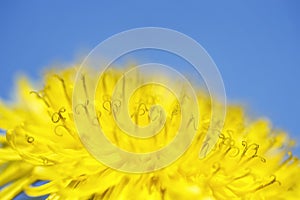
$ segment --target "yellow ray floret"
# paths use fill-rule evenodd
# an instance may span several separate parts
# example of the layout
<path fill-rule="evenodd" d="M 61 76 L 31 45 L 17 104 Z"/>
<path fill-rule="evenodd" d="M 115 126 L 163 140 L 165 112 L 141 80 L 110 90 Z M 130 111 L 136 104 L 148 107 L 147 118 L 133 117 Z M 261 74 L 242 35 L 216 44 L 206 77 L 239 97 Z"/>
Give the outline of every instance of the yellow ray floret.
<path fill-rule="evenodd" d="M 272 130 L 268 122 L 262 119 L 250 121 L 240 106 L 228 106 L 224 127 L 220 131 L 219 140 L 211 152 L 204 159 L 199 159 L 199 154 L 209 123 L 211 101 L 207 96 L 199 91 L 197 95 L 199 110 L 201 111 L 200 124 L 193 142 L 183 156 L 169 166 L 154 172 L 135 174 L 117 171 L 106 166 L 92 157 L 82 144 L 73 119 L 72 98 L 76 67 L 56 72 L 47 72 L 44 82 L 45 86 L 39 90 L 32 87 L 26 79 L 19 80 L 18 100 L 12 105 L 0 104 L 0 128 L 5 131 L 7 135 L 0 135 L 0 187 L 0 199 L 12 199 L 23 191 L 29 196 L 38 196 L 49 195 L 48 199 L 54 200 L 65 199 L 118 199 L 122 200 L 135 199 L 163 199 L 167 200 L 182 199 L 294 199 L 300 199 L 300 166 L 298 158 L 294 157 L 290 151 L 292 143 L 284 132 Z M 155 84 L 142 87 L 130 98 L 128 111 L 133 121 L 140 126 L 146 126 L 150 121 L 148 113 L 152 104 L 160 104 L 166 111 L 166 121 L 163 129 L 150 139 L 139 139 L 128 136 L 115 124 L 112 114 L 111 96 L 115 85 L 122 73 L 120 70 L 110 70 L 104 74 L 97 88 L 95 105 L 98 115 L 96 119 L 108 139 L 117 146 L 128 151 L 141 153 L 153 151 L 166 145 L 173 139 L 180 124 L 180 110 L 178 106 L 178 102 L 172 93 L 160 86 Z M 31 185 L 40 179 L 48 182 L 40 186 Z"/>

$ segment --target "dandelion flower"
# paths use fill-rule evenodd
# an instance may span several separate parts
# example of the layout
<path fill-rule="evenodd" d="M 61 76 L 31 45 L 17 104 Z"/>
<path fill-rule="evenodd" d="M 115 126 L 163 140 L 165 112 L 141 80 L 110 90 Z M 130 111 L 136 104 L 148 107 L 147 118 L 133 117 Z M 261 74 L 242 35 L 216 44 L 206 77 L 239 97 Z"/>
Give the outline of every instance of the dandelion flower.
<path fill-rule="evenodd" d="M 187 151 L 177 161 L 162 169 L 147 173 L 131 173 L 123 172 L 110 168 L 98 161 L 86 150 L 80 139 L 73 119 L 72 98 L 76 68 L 50 72 L 45 75 L 44 86 L 40 91 L 32 87 L 26 79 L 19 79 L 18 100 L 13 104 L 0 103 L 0 128 L 5 131 L 7 135 L 0 135 L 0 188 L 0 199 L 12 199 L 24 191 L 28 196 L 35 197 L 46 195 L 48 200 L 73 199 L 163 199 L 167 200 L 182 199 L 300 199 L 300 166 L 298 158 L 292 155 L 291 150 L 293 143 L 284 132 L 272 129 L 267 120 L 262 119 L 250 120 L 240 106 L 228 106 L 224 126 L 220 132 L 218 141 L 211 152 L 204 158 L 199 159 L 199 151 L 203 143 L 207 126 L 210 121 L 210 98 L 199 91 L 198 102 L 202 117 L 195 137 Z M 113 143 L 126 150 L 136 152 L 145 152 L 152 151 L 167 144 L 174 136 L 180 120 L 180 109 L 177 108 L 176 99 L 163 88 L 153 85 L 142 87 L 130 100 L 128 109 L 133 121 L 140 125 L 147 125 L 149 121 L 149 107 L 155 103 L 163 104 L 167 117 L 164 128 L 155 136 L 146 140 L 132 138 L 117 128 L 111 113 L 112 107 L 110 100 L 114 87 L 118 79 L 123 73 L 119 70 L 106 71 L 103 76 L 103 80 L 97 88 L 98 101 L 95 105 L 99 115 L 96 119 L 107 137 Z M 37 186 L 33 184 L 40 180 L 47 181 L 43 185 Z"/>

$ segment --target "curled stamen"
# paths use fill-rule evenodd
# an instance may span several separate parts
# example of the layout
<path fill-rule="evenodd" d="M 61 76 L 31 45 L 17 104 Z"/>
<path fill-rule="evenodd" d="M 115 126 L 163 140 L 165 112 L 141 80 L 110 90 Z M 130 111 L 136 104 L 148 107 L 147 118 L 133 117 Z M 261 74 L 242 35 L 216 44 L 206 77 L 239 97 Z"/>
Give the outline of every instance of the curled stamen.
<path fill-rule="evenodd" d="M 111 101 L 109 100 L 105 100 L 107 101 L 104 101 L 102 105 L 103 109 L 110 113 L 111 113 Z"/>
<path fill-rule="evenodd" d="M 262 162 L 266 163 L 266 159 L 259 155 L 257 155 L 259 149 L 259 145 L 255 143 L 252 144 L 248 146 L 248 143 L 246 141 L 242 141 L 242 145 L 244 146 L 244 149 L 241 155 L 240 159 L 241 161 L 243 157 L 247 155 L 247 152 L 248 154 L 250 150 L 254 151 L 252 155 L 247 157 L 249 158 L 247 159 L 245 160 L 248 161 L 254 158 L 260 158 Z"/>
<path fill-rule="evenodd" d="M 225 135 L 222 133 L 220 133 L 219 136 L 220 139 L 224 140 L 225 139 Z"/>
<path fill-rule="evenodd" d="M 292 152 L 288 152 L 288 158 L 283 161 L 281 165 L 280 165 L 278 169 L 282 168 L 282 167 L 288 163 L 294 158 Z"/>
<path fill-rule="evenodd" d="M 58 79 L 62 84 L 64 90 L 64 94 L 65 94 L 67 101 L 68 99 L 69 104 L 71 104 L 71 100 L 69 95 L 68 94 L 66 86 L 64 79 L 59 76 L 60 75 L 54 75 L 54 77 Z"/>
<path fill-rule="evenodd" d="M 113 100 L 112 105 L 112 110 L 114 113 L 118 113 L 119 110 L 121 106 L 121 100 L 115 99 L 117 100 Z"/>
<path fill-rule="evenodd" d="M 85 74 L 81 74 L 81 79 L 83 84 L 83 88 L 85 93 L 86 98 L 89 99 L 89 97 L 86 83 Z"/>
<path fill-rule="evenodd" d="M 262 162 L 266 163 L 268 161 L 263 157 L 259 156 L 259 158 L 260 158 Z"/>
<path fill-rule="evenodd" d="M 227 154 L 231 157 L 235 157 L 239 155 L 240 151 L 240 149 L 239 148 L 235 146 L 235 141 L 230 137 L 232 136 L 227 137 L 223 134 L 220 131 L 219 137 L 221 140 L 221 141 L 218 146 L 219 146 L 220 149 L 223 149 L 223 147 L 228 148 L 225 151 L 224 156 L 228 155 Z"/>
<path fill-rule="evenodd" d="M 37 98 L 42 100 L 49 109 L 50 105 L 46 99 L 45 96 L 45 94 L 41 94 L 41 92 L 34 91 L 30 91 L 30 94 L 32 94 L 36 95 Z"/>
<path fill-rule="evenodd" d="M 61 131 L 64 130 L 64 132 L 70 133 L 70 131 L 66 126 L 62 125 L 57 125 L 54 129 L 55 136 L 56 135 L 60 137 L 61 137 L 65 134 Z"/>
<path fill-rule="evenodd" d="M 251 174 L 251 170 L 248 168 L 245 169 L 246 172 L 243 174 L 234 178 L 233 181 L 236 181 L 244 178 L 248 176 L 249 176 L 253 175 Z"/>
<path fill-rule="evenodd" d="M 193 127 L 196 132 L 198 129 L 196 125 L 196 123 L 195 119 L 193 115 L 191 115 L 190 119 L 187 124 L 187 128 L 188 127 L 193 123 Z"/>
<path fill-rule="evenodd" d="M 202 146 L 200 152 L 199 158 L 205 158 L 201 155 L 207 155 L 208 151 L 209 147 L 210 149 L 210 144 L 209 143 L 210 137 L 208 136 L 205 141 L 204 141 Z"/>
<path fill-rule="evenodd" d="M 66 112 L 66 110 L 63 106 L 60 110 L 59 108 L 59 111 L 54 113 L 52 116 L 52 118 L 51 118 L 53 123 L 58 123 L 60 120 L 65 121 L 66 119 L 67 118 L 63 117 L 62 113 Z"/>
<path fill-rule="evenodd" d="M 48 165 L 49 160 L 46 158 L 42 158 L 43 163 L 44 165 Z"/>
<path fill-rule="evenodd" d="M 212 165 L 213 173 L 212 171 L 212 176 L 219 172 L 221 169 L 221 164 L 218 162 L 217 162 Z"/>
<path fill-rule="evenodd" d="M 149 112 L 150 112 L 149 116 L 151 120 L 151 121 L 155 121 L 159 118 L 160 118 L 162 114 L 160 113 L 162 112 L 158 107 L 154 106 L 155 107 L 151 107 Z"/>
<path fill-rule="evenodd" d="M 231 147 L 235 145 L 235 142 L 231 137 L 228 137 L 224 138 L 225 139 L 221 142 L 225 145 Z"/>
<path fill-rule="evenodd" d="M 101 125 L 100 122 L 100 118 L 102 115 L 102 114 L 99 110 L 98 113 L 97 117 L 95 117 L 93 121 L 93 125 L 97 126 Z"/>
<path fill-rule="evenodd" d="M 244 149 L 241 155 L 240 160 L 244 157 L 247 151 L 247 147 L 248 145 L 247 141 L 242 141 L 242 146 L 244 146 Z"/>
<path fill-rule="evenodd" d="M 181 103 L 184 104 L 185 101 L 190 100 L 190 97 L 185 94 L 184 94 L 181 99 Z"/>
<path fill-rule="evenodd" d="M 78 115 L 82 114 L 81 113 L 79 109 L 80 108 L 82 108 L 83 109 L 85 114 L 86 114 L 87 118 L 92 125 L 95 125 L 95 118 L 97 118 L 97 116 L 91 116 L 91 115 L 88 108 L 89 104 L 89 99 L 88 101 L 87 99 L 85 104 L 79 104 L 75 106 L 75 113 Z"/>
<path fill-rule="evenodd" d="M 226 131 L 230 138 L 232 138 L 233 134 L 234 131 L 232 130 L 228 130 Z"/>
<path fill-rule="evenodd" d="M 229 156 L 233 158 L 239 155 L 240 151 L 240 149 L 238 147 L 234 146 L 230 147 L 229 148 L 225 153 L 225 155 L 229 154 Z M 230 152 L 236 152 L 232 154 Z"/>
<path fill-rule="evenodd" d="M 88 110 L 87 107 L 89 103 L 88 99 L 85 104 L 80 104 L 76 105 L 75 109 L 75 113 L 79 115 L 80 114 L 82 113 L 79 111 L 79 108 L 83 108 L 86 114 L 87 112 L 88 114 Z"/>
<path fill-rule="evenodd" d="M 173 111 L 172 109 L 171 118 L 172 120 L 173 116 L 178 115 L 179 111 L 180 113 L 180 108 L 179 104 L 176 104 L 174 107 Z"/>
<path fill-rule="evenodd" d="M 147 111 L 148 113 L 148 109 L 145 103 L 140 103 L 137 109 L 137 114 L 138 112 L 140 116 L 143 116 Z M 139 112 L 142 111 L 142 113 Z"/>
<path fill-rule="evenodd" d="M 242 141 L 242 144 L 246 149 L 248 144 L 247 143 L 247 141 Z"/>
<path fill-rule="evenodd" d="M 270 181 L 265 184 L 263 184 L 257 187 L 255 190 L 256 191 L 260 190 L 276 182 L 280 183 L 279 184 L 281 183 L 276 180 L 276 176 L 275 175 L 271 175 L 271 181 Z"/>
<path fill-rule="evenodd" d="M 56 162 L 47 158 L 48 157 L 41 156 L 40 158 L 42 162 L 43 165 L 48 166 L 55 164 Z"/>
<path fill-rule="evenodd" d="M 31 144 L 32 143 L 34 142 L 34 137 L 30 136 L 26 136 L 27 140 L 27 142 Z"/>
<path fill-rule="evenodd" d="M 249 157 L 255 157 L 257 154 L 259 147 L 259 145 L 254 143 L 255 144 L 252 144 L 245 148 L 243 154 L 246 155 L 249 151 L 250 150 L 254 150 L 253 154 L 251 154 L 253 155 Z M 250 148 L 253 147 L 252 149 Z"/>

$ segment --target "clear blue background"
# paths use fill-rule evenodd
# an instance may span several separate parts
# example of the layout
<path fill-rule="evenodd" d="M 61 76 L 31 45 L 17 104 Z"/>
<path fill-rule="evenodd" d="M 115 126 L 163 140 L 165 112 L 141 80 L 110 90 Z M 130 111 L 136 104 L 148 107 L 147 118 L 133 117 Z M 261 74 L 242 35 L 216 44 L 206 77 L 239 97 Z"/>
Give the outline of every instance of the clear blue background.
<path fill-rule="evenodd" d="M 71 63 L 88 52 L 100 42 L 112 35 L 128 29 L 147 26 L 156 26 L 174 29 L 186 34 L 198 41 L 208 52 L 216 63 L 223 77 L 228 97 L 231 102 L 242 102 L 247 108 L 250 113 L 256 116 L 265 116 L 271 119 L 275 127 L 284 129 L 291 133 L 294 138 L 300 141 L 300 129 L 298 125 L 300 121 L 300 89 L 300 38 L 300 5 L 299 1 L 270 0 L 234 1 L 186 1 L 179 3 L 175 1 L 73 1 L 0 1 L 0 96 L 5 99 L 9 97 L 14 84 L 15 76 L 21 72 L 35 79 L 39 78 L 44 68 L 55 63 Z M 299 147 L 296 154 L 300 155 Z"/>
<path fill-rule="evenodd" d="M 275 0 L 230 1 L 186 1 L 179 3 L 175 1 L 97 1 L 60 1 L 56 0 L 46 1 L 7 1 L 3 0 L 0 4 L 0 97 L 8 99 L 13 87 L 16 74 L 22 72 L 34 79 L 39 78 L 43 68 L 56 63 L 71 63 L 88 52 L 100 42 L 108 37 L 121 31 L 133 28 L 147 26 L 158 26 L 174 29 L 184 33 L 198 41 L 208 52 L 216 63 L 223 76 L 228 97 L 231 102 L 242 102 L 251 114 L 258 116 L 265 116 L 271 119 L 275 127 L 281 128 L 291 133 L 293 137 L 300 141 L 300 132 L 299 123 L 300 105 L 299 101 L 300 95 L 300 42 L 299 38 L 300 32 L 300 6 L 299 1 Z M 300 155 L 299 147 L 296 154 Z"/>

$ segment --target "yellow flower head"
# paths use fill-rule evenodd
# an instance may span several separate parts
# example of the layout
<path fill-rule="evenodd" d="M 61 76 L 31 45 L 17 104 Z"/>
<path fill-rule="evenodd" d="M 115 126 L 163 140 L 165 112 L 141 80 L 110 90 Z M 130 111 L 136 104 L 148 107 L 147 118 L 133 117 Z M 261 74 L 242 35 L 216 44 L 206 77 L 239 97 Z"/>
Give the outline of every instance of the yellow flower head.
<path fill-rule="evenodd" d="M 142 127 L 148 126 L 158 115 L 150 108 L 155 104 L 161 105 L 165 111 L 165 120 L 164 125 L 154 137 L 144 138 L 135 138 L 127 134 L 117 125 L 113 111 L 115 105 L 111 99 L 116 83 L 122 74 L 121 70 L 112 70 L 105 72 L 98 84 L 95 97 L 96 101 L 83 104 L 72 105 L 72 99 L 76 69 L 72 68 L 58 72 L 48 72 L 45 78 L 45 86 L 40 90 L 35 90 L 25 78 L 19 81 L 18 102 L 12 105 L 0 104 L 0 128 L 6 131 L 6 136 L 0 134 L 0 186 L 4 186 L 0 191 L 0 199 L 11 199 L 23 191 L 30 196 L 38 196 L 49 195 L 47 199 L 125 199 L 163 199 L 167 200 L 184 199 L 300 199 L 300 167 L 299 160 L 290 153 L 292 142 L 284 132 L 272 130 L 268 122 L 262 119 L 256 120 L 249 120 L 240 106 L 228 106 L 224 127 L 219 132 L 219 140 L 212 150 L 206 157 L 200 159 L 199 154 L 210 122 L 211 106 L 210 98 L 199 91 L 197 99 L 200 112 L 199 125 L 192 121 L 191 125 L 197 132 L 186 152 L 178 159 L 170 165 L 158 170 L 145 173 L 131 173 L 113 169 L 100 162 L 90 154 L 82 143 L 85 138 L 79 135 L 74 119 L 74 114 L 88 114 L 86 108 L 94 104 L 97 117 L 86 118 L 89 122 L 100 126 L 108 140 L 114 145 L 129 152 L 144 153 L 151 152 L 163 147 L 171 142 L 175 136 L 181 120 L 179 103 L 174 94 L 160 85 L 152 84 L 141 87 L 130 98 L 128 105 L 128 112 L 133 122 Z M 88 74 L 82 77 L 82 98 L 90 93 Z M 144 77 L 140 74 L 134 79 L 125 83 L 130 86 Z M 32 185 L 40 179 L 48 182 L 40 186 Z M 118 165 L 123 166 L 127 164 L 126 159 Z M 112 159 L 118 159 L 112 155 Z M 194 109 L 190 104 L 190 109 Z"/>

